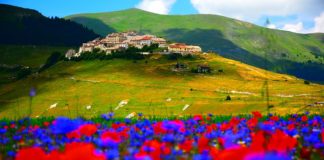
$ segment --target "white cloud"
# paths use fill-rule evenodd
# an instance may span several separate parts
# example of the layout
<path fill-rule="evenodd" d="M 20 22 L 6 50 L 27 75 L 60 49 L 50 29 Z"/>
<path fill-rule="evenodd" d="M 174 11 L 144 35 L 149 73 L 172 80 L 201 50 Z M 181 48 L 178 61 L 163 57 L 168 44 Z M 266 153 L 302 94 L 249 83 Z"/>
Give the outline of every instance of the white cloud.
<path fill-rule="evenodd" d="M 314 32 L 320 32 L 324 33 L 324 12 L 322 12 L 320 16 L 319 16 L 314 19 L 315 23 L 315 25 L 313 31 Z"/>
<path fill-rule="evenodd" d="M 276 25 L 272 24 L 267 25 L 267 28 L 272 29 L 276 29 L 277 28 Z"/>
<path fill-rule="evenodd" d="M 168 14 L 170 11 L 173 5 L 176 1 L 177 0 L 142 0 L 136 7 L 140 9 L 155 13 L 162 14 Z"/>
<path fill-rule="evenodd" d="M 284 30 L 299 33 L 314 33 L 319 32 L 324 33 L 324 13 L 323 11 L 320 15 L 314 18 L 314 27 L 312 28 L 307 29 L 305 28 L 303 23 L 301 22 L 299 22 L 295 24 L 286 24 L 280 29 Z"/>
<path fill-rule="evenodd" d="M 191 0 L 192 5 L 197 9 L 199 13 L 208 14 L 219 14 L 225 16 L 234 18 L 241 17 L 245 20 L 252 22 L 254 22 L 259 18 L 263 16 L 285 16 L 296 15 L 302 19 L 308 18 L 312 18 L 319 14 L 323 10 L 324 6 L 323 0 L 243 0 Z"/>
<path fill-rule="evenodd" d="M 304 26 L 302 22 L 300 22 L 296 24 L 285 24 L 282 29 L 283 30 L 294 32 L 298 33 L 302 33 L 306 32 L 304 30 Z"/>

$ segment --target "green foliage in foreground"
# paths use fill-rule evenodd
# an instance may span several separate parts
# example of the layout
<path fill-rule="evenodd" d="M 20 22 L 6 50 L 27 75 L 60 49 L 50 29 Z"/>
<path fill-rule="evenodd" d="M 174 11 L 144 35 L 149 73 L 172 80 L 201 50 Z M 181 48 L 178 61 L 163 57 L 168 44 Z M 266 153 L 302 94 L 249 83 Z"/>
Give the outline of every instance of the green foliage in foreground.
<path fill-rule="evenodd" d="M 6 119 L 4 118 L 0 119 L 0 123 L 3 125 L 10 125 L 12 121 L 16 122 L 19 121 L 23 122 L 28 123 L 28 125 L 37 125 L 41 126 L 45 123 L 43 122 L 48 122 L 53 121 L 56 117 L 50 116 L 52 117 L 47 117 L 31 118 L 27 117 L 18 119 Z M 147 119 L 151 121 L 175 120 L 177 119 L 186 120 L 190 119 L 194 117 L 194 115 L 180 116 L 182 117 L 176 116 L 161 116 L 157 115 L 153 116 L 137 115 L 134 118 L 130 118 L 131 125 L 132 124 L 133 124 L 140 120 Z M 217 115 L 207 114 L 201 116 L 205 119 L 208 119 L 210 122 L 219 123 L 223 122 L 228 121 L 234 117 L 250 119 L 253 116 L 250 114 L 228 115 Z M 101 124 L 110 126 L 113 123 L 118 122 L 122 122 L 127 118 L 117 117 L 113 117 L 108 119 L 103 116 L 99 116 L 90 118 L 82 117 L 76 117 L 75 119 L 81 118 L 79 119 L 89 120 L 95 123 L 99 123 Z M 275 115 L 284 120 L 288 120 L 292 115 L 287 114 L 285 115 L 281 115 L 271 114 L 271 116 Z M 315 116 L 317 116 L 324 117 L 324 115 L 322 114 L 310 114 L 306 116 L 310 119 L 311 119 Z M 261 119 L 262 121 L 267 120 L 268 116 L 263 116 Z M 296 114 L 293 116 L 301 116 L 306 114 Z M 24 123 L 23 124 L 20 125 L 24 125 Z"/>

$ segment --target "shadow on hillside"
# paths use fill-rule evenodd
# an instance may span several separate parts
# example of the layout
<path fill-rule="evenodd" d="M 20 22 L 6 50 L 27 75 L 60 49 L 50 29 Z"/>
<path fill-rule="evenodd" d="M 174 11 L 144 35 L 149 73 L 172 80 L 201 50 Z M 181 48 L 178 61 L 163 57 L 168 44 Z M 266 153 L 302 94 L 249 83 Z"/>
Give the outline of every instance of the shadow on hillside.
<path fill-rule="evenodd" d="M 88 28 L 92 30 L 96 33 L 102 36 L 106 36 L 107 34 L 117 32 L 116 30 L 108 25 L 97 19 L 90 18 L 86 17 L 72 17 L 71 20 L 78 23 L 84 25 L 82 26 L 87 26 Z"/>
<path fill-rule="evenodd" d="M 322 52 L 320 48 L 313 46 L 307 46 L 307 47 L 311 52 L 314 56 L 319 57 L 323 56 L 324 58 L 324 52 Z"/>
<path fill-rule="evenodd" d="M 271 69 L 275 71 L 275 67 L 281 66 L 282 68 L 276 72 L 283 73 L 293 75 L 299 78 L 322 84 L 324 84 L 324 66 L 323 64 L 315 63 L 298 63 L 290 61 L 284 60 L 279 60 L 281 61 L 277 61 L 276 64 L 272 64 Z"/>
<path fill-rule="evenodd" d="M 194 30 L 176 29 L 165 30 L 164 32 L 167 38 L 174 41 L 187 43 L 190 44 L 198 45 L 202 47 L 204 51 L 212 51 L 216 52 L 224 57 L 237 60 L 246 63 L 258 66 L 264 68 L 265 68 L 265 62 L 263 58 L 259 57 L 236 45 L 232 42 L 226 39 L 222 33 L 220 31 L 211 29 L 196 29 Z"/>
<path fill-rule="evenodd" d="M 216 52 L 222 56 L 228 58 L 236 60 L 265 69 L 268 68 L 273 71 L 281 73 L 290 74 L 300 78 L 323 84 L 324 82 L 324 69 L 323 64 L 313 63 L 298 63 L 285 60 L 281 60 L 271 61 L 267 60 L 263 57 L 260 57 L 238 46 L 229 40 L 225 38 L 223 34 L 220 31 L 211 29 L 199 29 L 191 30 L 181 29 L 173 29 L 165 30 L 164 33 L 169 40 L 191 44 L 198 45 L 202 47 L 204 51 L 212 51 Z"/>

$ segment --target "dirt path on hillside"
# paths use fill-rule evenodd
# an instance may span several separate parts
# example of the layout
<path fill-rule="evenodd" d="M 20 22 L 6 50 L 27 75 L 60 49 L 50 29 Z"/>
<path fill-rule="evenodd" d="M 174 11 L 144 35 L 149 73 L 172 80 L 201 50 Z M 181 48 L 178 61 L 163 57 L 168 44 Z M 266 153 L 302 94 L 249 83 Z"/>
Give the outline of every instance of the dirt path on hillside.
<path fill-rule="evenodd" d="M 158 88 L 165 89 L 184 90 L 190 90 L 190 88 L 184 87 L 163 86 L 159 85 L 143 85 L 131 83 L 123 83 L 119 81 L 101 81 L 85 79 L 80 79 L 73 77 L 69 78 L 68 79 L 70 80 L 82 82 L 97 84 L 97 83 L 104 84 L 113 84 L 126 86 L 130 86 L 146 88 Z M 258 94 L 251 92 L 246 91 L 230 90 L 226 90 L 214 89 L 216 90 L 200 89 L 192 88 L 193 91 L 204 92 L 213 92 L 229 94 L 243 95 L 258 96 Z M 308 94 L 307 93 L 303 94 L 281 94 L 271 95 L 274 97 L 288 98 L 297 97 L 301 97 L 312 96 L 312 94 Z"/>

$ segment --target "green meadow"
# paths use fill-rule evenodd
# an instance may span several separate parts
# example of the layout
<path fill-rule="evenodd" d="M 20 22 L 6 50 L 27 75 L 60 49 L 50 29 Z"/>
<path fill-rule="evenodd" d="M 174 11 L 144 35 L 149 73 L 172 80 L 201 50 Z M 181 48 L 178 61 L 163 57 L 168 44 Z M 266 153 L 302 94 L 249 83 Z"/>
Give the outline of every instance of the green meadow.
<path fill-rule="evenodd" d="M 142 60 L 126 60 L 122 59 L 83 61 L 78 62 L 68 61 L 61 61 L 50 68 L 39 74 L 34 74 L 25 79 L 3 85 L 0 90 L 0 118 L 20 118 L 28 115 L 31 106 L 32 117 L 51 116 L 66 116 L 70 117 L 83 116 L 89 118 L 113 111 L 117 117 L 124 117 L 131 113 L 143 113 L 149 116 L 157 115 L 162 116 L 169 116 L 173 115 L 180 116 L 205 113 L 221 114 L 225 115 L 250 113 L 252 111 L 258 111 L 266 113 L 265 80 L 268 79 L 270 91 L 270 103 L 275 106 L 270 112 L 279 114 L 296 113 L 303 107 L 308 104 L 323 100 L 324 94 L 322 85 L 314 84 L 304 84 L 304 80 L 291 76 L 270 72 L 213 54 L 199 56 L 195 59 L 186 59 L 170 60 L 160 55 L 154 55 Z M 201 64 L 209 65 L 213 71 L 209 74 L 192 73 L 190 70 Z M 187 65 L 187 69 L 175 72 L 174 67 L 177 62 Z M 28 95 L 31 87 L 36 87 L 36 96 L 31 99 Z M 225 100 L 228 95 L 232 97 L 230 101 Z"/>
<path fill-rule="evenodd" d="M 47 59 L 53 52 L 57 52 L 64 53 L 70 48 L 68 47 L 49 46 L 29 45 L 0 45 L 0 86 L 1 86 L 10 82 L 15 78 L 12 78 L 18 75 L 19 69 L 15 69 L 15 67 L 20 66 L 29 67 L 32 71 L 36 71 L 45 63 Z M 6 65 L 8 67 L 3 67 L 2 65 Z"/>

